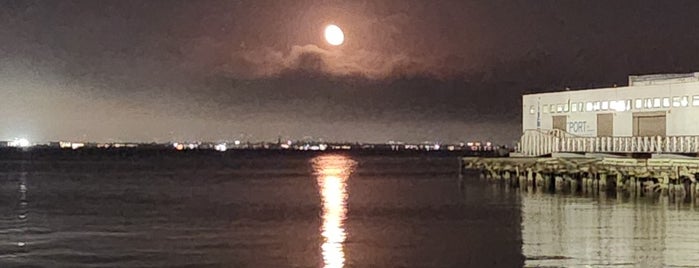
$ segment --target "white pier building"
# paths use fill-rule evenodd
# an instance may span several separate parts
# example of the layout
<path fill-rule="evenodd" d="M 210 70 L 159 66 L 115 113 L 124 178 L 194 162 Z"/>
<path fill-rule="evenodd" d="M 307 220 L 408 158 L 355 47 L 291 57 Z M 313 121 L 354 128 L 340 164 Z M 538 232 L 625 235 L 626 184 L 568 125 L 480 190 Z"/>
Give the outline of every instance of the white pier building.
<path fill-rule="evenodd" d="M 549 93 L 529 94 L 523 96 L 523 115 L 522 120 L 523 134 L 517 150 L 520 156 L 540 156 L 556 153 L 647 153 L 694 154 L 699 153 L 699 72 L 685 74 L 665 74 L 630 76 L 628 86 L 582 90 L 571 90 Z"/>

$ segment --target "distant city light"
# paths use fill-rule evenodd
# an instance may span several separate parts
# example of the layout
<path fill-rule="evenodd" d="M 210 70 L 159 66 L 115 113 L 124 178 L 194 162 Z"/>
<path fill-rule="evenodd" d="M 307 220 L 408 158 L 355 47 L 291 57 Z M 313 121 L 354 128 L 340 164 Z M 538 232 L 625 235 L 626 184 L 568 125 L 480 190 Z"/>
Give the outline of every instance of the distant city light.
<path fill-rule="evenodd" d="M 85 145 L 85 143 L 80 142 L 76 142 L 60 141 L 59 143 L 59 147 L 63 149 L 73 149 L 73 150 L 84 147 Z"/>
<path fill-rule="evenodd" d="M 180 151 L 184 149 L 184 145 L 179 143 L 173 143 L 173 146 L 175 149 Z"/>
<path fill-rule="evenodd" d="M 84 147 L 85 144 L 83 143 L 72 143 L 71 145 L 71 149 L 75 150 L 76 149 Z"/>
<path fill-rule="evenodd" d="M 101 143 L 62 141 L 53 141 L 46 144 L 31 143 L 27 138 L 15 138 L 14 140 L 8 141 L 0 141 L 0 148 L 5 147 L 30 147 L 37 146 L 40 148 L 54 148 L 71 149 L 75 150 L 81 148 L 103 148 L 101 149 L 127 147 L 129 148 L 138 147 L 142 145 L 147 148 L 171 148 L 179 151 L 198 150 L 213 150 L 223 152 L 235 149 L 250 149 L 257 150 L 261 149 L 270 150 L 278 149 L 283 150 L 317 151 L 338 150 L 382 150 L 401 151 L 405 150 L 424 151 L 488 151 L 500 148 L 490 141 L 478 142 L 445 143 L 441 144 L 439 142 L 429 141 L 413 144 L 396 141 L 392 141 L 374 144 L 370 143 L 332 143 L 308 141 L 303 142 L 299 141 L 295 142 L 287 140 L 278 140 L 274 142 L 243 142 L 239 141 L 229 142 L 205 142 L 199 141 L 187 142 L 176 142 L 155 144 L 121 143 Z M 232 145 L 235 143 L 239 144 L 236 146 Z"/>
<path fill-rule="evenodd" d="M 222 144 L 216 144 L 214 147 L 215 150 L 223 152 L 227 150 L 227 147 L 225 143 L 220 143 Z"/>
<path fill-rule="evenodd" d="M 28 147 L 30 146 L 30 142 L 25 138 L 18 138 L 20 139 L 15 139 L 12 141 L 8 142 L 8 146 L 11 147 Z"/>
<path fill-rule="evenodd" d="M 240 145 L 241 142 L 239 140 L 235 140 L 234 143 L 236 145 Z"/>

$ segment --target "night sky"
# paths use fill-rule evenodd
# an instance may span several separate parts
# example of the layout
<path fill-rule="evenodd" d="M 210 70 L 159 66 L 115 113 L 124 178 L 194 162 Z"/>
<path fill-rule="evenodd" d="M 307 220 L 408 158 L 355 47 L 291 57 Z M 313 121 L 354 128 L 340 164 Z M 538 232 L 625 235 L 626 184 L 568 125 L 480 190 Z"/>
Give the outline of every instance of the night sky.
<path fill-rule="evenodd" d="M 262 140 L 320 138 L 329 141 L 385 142 L 389 140 L 454 142 L 468 140 L 489 140 L 509 144 L 521 135 L 521 94 L 627 84 L 627 74 L 639 74 L 699 71 L 699 1 L 382 1 L 374 0 L 358 1 L 172 1 L 0 1 L 0 141 L 24 136 L 33 141 L 68 140 L 161 142 L 179 140 Z M 323 40 L 322 29 L 330 23 L 338 24 L 345 32 L 345 43 L 335 48 Z"/>

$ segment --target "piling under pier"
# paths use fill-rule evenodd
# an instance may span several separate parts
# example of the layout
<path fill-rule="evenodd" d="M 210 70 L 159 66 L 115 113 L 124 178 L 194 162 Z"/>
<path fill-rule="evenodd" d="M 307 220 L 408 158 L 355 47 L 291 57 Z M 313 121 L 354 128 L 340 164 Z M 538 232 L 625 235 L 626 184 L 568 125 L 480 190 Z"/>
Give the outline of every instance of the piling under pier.
<path fill-rule="evenodd" d="M 697 180 L 699 176 L 699 158 L 652 158 L 644 159 L 620 157 L 512 157 L 496 158 L 464 157 L 459 160 L 460 165 L 459 170 L 461 175 L 466 170 L 475 170 L 480 171 L 482 177 L 504 182 L 511 187 L 529 187 L 550 192 L 589 193 L 597 193 L 610 191 L 627 192 L 634 196 L 666 196 L 675 200 L 696 200 L 699 195 L 699 184 Z"/>

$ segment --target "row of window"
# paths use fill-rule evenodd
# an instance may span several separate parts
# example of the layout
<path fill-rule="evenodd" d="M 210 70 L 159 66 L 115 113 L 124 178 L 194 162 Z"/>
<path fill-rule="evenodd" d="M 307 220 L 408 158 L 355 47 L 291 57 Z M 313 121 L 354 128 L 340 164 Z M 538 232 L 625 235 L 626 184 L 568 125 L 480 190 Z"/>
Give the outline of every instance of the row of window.
<path fill-rule="evenodd" d="M 614 101 L 603 101 L 581 102 L 576 102 L 560 104 L 545 104 L 541 106 L 541 112 L 546 113 L 590 112 L 601 111 L 624 111 L 661 108 L 678 107 L 689 107 L 689 96 L 673 96 L 675 97 L 651 98 L 640 98 L 633 100 L 633 107 L 631 99 Z M 699 95 L 694 95 L 691 104 L 693 106 L 699 107 Z M 529 110 L 530 114 L 536 114 L 536 107 L 532 105 Z"/>

